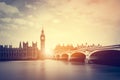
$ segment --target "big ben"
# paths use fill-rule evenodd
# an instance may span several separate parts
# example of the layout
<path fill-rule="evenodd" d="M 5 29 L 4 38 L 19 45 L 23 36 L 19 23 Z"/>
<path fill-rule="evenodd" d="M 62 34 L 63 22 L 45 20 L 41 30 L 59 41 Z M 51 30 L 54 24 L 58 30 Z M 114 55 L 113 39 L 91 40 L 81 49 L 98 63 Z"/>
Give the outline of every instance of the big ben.
<path fill-rule="evenodd" d="M 40 43 L 41 49 L 41 56 L 44 57 L 45 53 L 45 37 L 44 30 L 42 29 L 40 38 L 41 44 Z"/>

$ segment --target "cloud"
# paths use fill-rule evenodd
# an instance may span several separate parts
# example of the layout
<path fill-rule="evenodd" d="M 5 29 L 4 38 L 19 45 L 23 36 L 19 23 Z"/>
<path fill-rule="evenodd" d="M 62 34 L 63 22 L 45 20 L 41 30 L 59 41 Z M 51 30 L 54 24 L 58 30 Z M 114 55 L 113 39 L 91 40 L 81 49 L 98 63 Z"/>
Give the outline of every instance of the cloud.
<path fill-rule="evenodd" d="M 23 25 L 23 21 L 22 21 L 23 20 L 25 19 L 23 19 L 22 18 L 23 16 L 23 15 L 19 10 L 17 7 L 10 5 L 9 5 L 4 2 L 0 2 L 0 32 L 8 32 L 8 31 L 13 29 L 14 28 L 15 28 L 16 25 L 16 27 L 20 25 L 19 23 L 20 23 L 20 20 L 17 19 L 21 19 L 22 19 L 22 20 L 21 21 L 21 25 L 22 23 Z M 1 33 L 1 35 L 2 35 L 2 34 Z M 13 26 L 14 26 L 14 27 L 13 27 Z"/>
<path fill-rule="evenodd" d="M 12 20 L 17 17 L 20 17 L 21 14 L 17 8 L 7 4 L 3 2 L 0 2 L 0 25 L 1 23 L 0 28 L 0 33 L 1 31 L 5 31 L 5 30 L 8 26 L 6 25 L 10 24 L 14 24 L 12 23 L 13 21 Z M 9 27 L 10 27 L 10 26 L 9 25 Z"/>
<path fill-rule="evenodd" d="M 7 3 L 1 2 L 0 5 L 0 18 L 9 17 L 13 17 L 18 16 L 20 12 L 19 11 L 17 8 L 10 5 L 5 4 Z"/>
<path fill-rule="evenodd" d="M 20 36 L 24 34 L 22 33 L 23 31 L 28 29 L 28 27 L 29 25 L 29 29 L 31 27 L 33 27 L 33 22 L 30 21 L 32 20 L 28 20 L 26 16 L 21 12 L 19 10 L 17 7 L 7 4 L 4 2 L 0 2 L 0 40 L 1 38 L 0 43 L 3 42 L 1 43 L 9 42 L 7 43 L 11 42 L 8 40 L 15 41 L 15 40 L 18 41 L 18 38 L 17 40 L 16 35 L 19 35 Z"/>
<path fill-rule="evenodd" d="M 48 38 L 49 40 L 53 38 L 59 38 L 59 40 L 56 40 L 56 44 L 58 42 L 64 42 L 63 38 L 68 41 L 74 39 L 73 41 L 77 40 L 77 42 L 83 42 L 87 40 L 93 42 L 93 41 L 97 43 L 101 42 L 107 43 L 111 41 L 114 41 L 112 42 L 116 43 L 119 41 L 113 42 L 116 40 L 120 40 L 115 36 L 119 34 L 120 26 L 119 22 L 120 22 L 119 16 L 120 14 L 119 7 L 120 7 L 119 3 L 120 1 L 118 0 L 13 0 L 15 1 L 9 0 L 0 0 L 4 2 L 0 2 L 0 30 L 2 30 L 2 34 L 6 33 L 5 34 L 4 36 L 7 35 L 7 31 L 9 36 L 10 34 L 12 39 L 15 35 L 14 33 L 15 33 L 21 37 L 19 38 L 23 40 L 23 39 L 21 35 L 26 35 L 24 40 L 28 40 L 26 38 L 29 36 L 30 39 L 34 40 L 33 39 L 29 34 L 34 33 L 36 33 L 36 34 L 32 36 L 33 37 L 40 34 L 40 28 L 42 23 L 47 30 L 48 28 L 48 31 L 46 31 L 46 34 L 48 34 Z M 79 38 L 78 39 L 78 34 L 81 37 Z M 62 33 L 64 34 L 57 34 L 59 33 L 63 32 Z M 70 38 L 70 39 L 67 38 L 71 37 Z"/>

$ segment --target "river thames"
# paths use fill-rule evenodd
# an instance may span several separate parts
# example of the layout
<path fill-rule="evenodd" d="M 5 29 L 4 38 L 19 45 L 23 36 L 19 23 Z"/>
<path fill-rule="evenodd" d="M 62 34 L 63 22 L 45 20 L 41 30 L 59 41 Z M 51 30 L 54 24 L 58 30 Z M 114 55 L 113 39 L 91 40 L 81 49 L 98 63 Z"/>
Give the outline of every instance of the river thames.
<path fill-rule="evenodd" d="M 51 60 L 46 60 L 42 61 L 10 61 L 0 62 L 0 80 L 120 80 L 120 67 L 116 67 L 103 65 L 89 64 L 81 64 L 76 62 L 76 63 L 67 62 Z"/>

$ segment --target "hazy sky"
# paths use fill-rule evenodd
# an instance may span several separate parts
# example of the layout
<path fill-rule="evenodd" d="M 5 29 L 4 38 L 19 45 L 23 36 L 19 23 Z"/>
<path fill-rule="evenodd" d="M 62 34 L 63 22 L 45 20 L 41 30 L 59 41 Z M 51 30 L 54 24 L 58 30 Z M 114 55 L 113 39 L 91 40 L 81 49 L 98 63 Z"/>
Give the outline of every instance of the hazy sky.
<path fill-rule="evenodd" d="M 32 41 L 36 42 L 37 40 L 39 47 L 40 41 L 41 28 L 44 27 L 45 31 L 46 39 L 46 47 L 48 48 L 52 48 L 57 44 L 64 44 L 62 43 L 69 44 L 85 44 L 86 42 L 89 44 L 99 44 L 97 43 L 104 45 L 119 44 L 120 42 L 120 35 L 119 37 L 120 31 L 120 0 L 0 0 L 0 44 L 12 44 L 12 45 L 17 47 L 18 46 L 20 41 L 28 41 L 30 44 Z"/>

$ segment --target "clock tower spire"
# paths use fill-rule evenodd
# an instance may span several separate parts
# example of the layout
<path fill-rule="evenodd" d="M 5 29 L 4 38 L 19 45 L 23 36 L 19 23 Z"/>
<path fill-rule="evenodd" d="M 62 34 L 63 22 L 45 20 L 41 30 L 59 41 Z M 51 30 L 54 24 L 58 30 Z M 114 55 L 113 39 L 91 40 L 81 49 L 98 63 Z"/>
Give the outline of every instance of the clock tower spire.
<path fill-rule="evenodd" d="M 41 49 L 41 56 L 44 57 L 45 51 L 45 37 L 44 30 L 43 27 L 41 33 L 40 37 L 41 45 L 40 43 Z"/>

